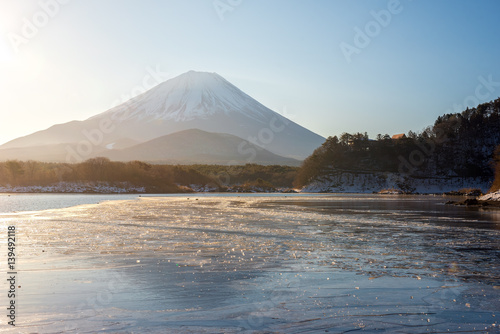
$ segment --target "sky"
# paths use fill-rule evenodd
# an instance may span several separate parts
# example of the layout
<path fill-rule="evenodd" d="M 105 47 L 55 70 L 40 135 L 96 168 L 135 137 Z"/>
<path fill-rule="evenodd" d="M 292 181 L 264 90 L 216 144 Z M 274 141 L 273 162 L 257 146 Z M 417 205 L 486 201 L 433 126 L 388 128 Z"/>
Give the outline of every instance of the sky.
<path fill-rule="evenodd" d="M 85 120 L 153 86 L 190 70 L 216 72 L 261 103 L 324 137 L 350 132 L 368 132 L 370 136 L 418 131 L 433 123 L 438 116 L 493 100 L 500 96 L 500 25 L 498 19 L 500 1 L 496 0 L 306 0 L 0 0 L 0 143 L 73 120 Z"/>

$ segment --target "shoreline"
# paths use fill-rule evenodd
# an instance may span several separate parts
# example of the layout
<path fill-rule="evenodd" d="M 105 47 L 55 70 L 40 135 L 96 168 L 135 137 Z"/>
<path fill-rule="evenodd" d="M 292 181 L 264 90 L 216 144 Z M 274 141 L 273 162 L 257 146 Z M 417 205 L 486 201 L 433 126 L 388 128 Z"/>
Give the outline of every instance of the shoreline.
<path fill-rule="evenodd" d="M 474 198 L 468 198 L 462 201 L 453 202 L 452 200 L 446 204 L 451 204 L 455 205 L 471 207 L 494 208 L 500 208 L 500 191 L 498 190 L 496 191 L 490 192 L 484 195 L 478 196 L 474 196 Z"/>
<path fill-rule="evenodd" d="M 445 204 L 452 204 L 470 206 L 495 206 L 500 200 L 479 200 L 481 196 L 464 194 L 449 192 L 410 193 L 400 192 L 388 192 L 384 191 L 376 192 L 329 192 L 325 191 L 321 192 L 307 192 L 296 189 L 287 189 L 271 191 L 193 191 L 171 192 L 146 192 L 122 191 L 110 192 L 88 191 L 73 191 L 69 192 L 63 191 L 7 191 L 4 189 L 0 189 L 0 196 L 7 196 L 19 194 L 39 194 L 76 195 L 136 195 L 140 196 L 169 195 L 210 194 L 279 194 L 313 195 L 316 194 L 325 195 L 329 194 L 336 195 L 367 195 L 390 196 L 431 196 L 454 197 L 466 198 L 462 201 L 450 201 Z"/>
<path fill-rule="evenodd" d="M 24 191 L 8 190 L 4 188 L 0 188 L 0 194 L 70 194 L 85 194 L 106 195 L 133 194 L 142 195 L 169 194 L 210 194 L 225 193 L 229 194 L 234 193 L 253 194 L 251 193 L 273 194 L 343 194 L 376 195 L 381 195 L 416 196 L 420 195 L 425 196 L 437 196 L 460 197 L 479 197 L 474 195 L 458 194 L 447 192 L 401 192 L 367 191 L 363 192 L 351 191 L 320 191 L 316 192 L 306 191 L 302 191 L 298 189 L 287 188 L 279 189 L 278 188 L 273 191 L 260 190 L 244 191 L 240 191 L 236 190 L 232 191 L 197 191 L 163 192 L 155 192 L 129 191 L 125 189 L 120 189 L 120 191 L 103 192 L 101 191 Z"/>

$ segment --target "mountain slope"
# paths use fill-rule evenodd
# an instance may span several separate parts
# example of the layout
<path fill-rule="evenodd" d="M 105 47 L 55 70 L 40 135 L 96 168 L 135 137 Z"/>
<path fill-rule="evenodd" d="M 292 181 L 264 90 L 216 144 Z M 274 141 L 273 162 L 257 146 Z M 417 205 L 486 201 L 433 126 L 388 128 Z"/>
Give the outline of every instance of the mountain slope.
<path fill-rule="evenodd" d="M 293 165 L 298 166 L 300 161 L 279 156 L 257 146 L 251 144 L 238 137 L 229 134 L 211 133 L 196 129 L 190 129 L 153 139 L 153 140 L 120 150 L 111 150 L 107 152 L 103 152 L 100 154 L 113 160 L 118 161 L 138 160 L 151 162 L 172 163 L 203 164 L 236 164 L 255 163 L 265 165 L 275 164 L 284 165 Z"/>
<path fill-rule="evenodd" d="M 162 136 L 189 129 L 198 129 L 209 132 L 230 134 L 249 141 L 276 154 L 297 159 L 304 159 L 323 143 L 324 138 L 310 131 L 267 108 L 246 94 L 217 74 L 191 71 L 167 81 L 136 97 L 107 111 L 83 121 L 76 121 L 55 125 L 48 129 L 19 138 L 2 145 L 0 149 L 6 149 L 63 144 L 67 144 L 71 147 L 65 151 L 78 151 L 80 160 L 84 160 L 92 155 L 100 148 L 122 141 L 125 137 L 134 142 L 145 142 Z"/>

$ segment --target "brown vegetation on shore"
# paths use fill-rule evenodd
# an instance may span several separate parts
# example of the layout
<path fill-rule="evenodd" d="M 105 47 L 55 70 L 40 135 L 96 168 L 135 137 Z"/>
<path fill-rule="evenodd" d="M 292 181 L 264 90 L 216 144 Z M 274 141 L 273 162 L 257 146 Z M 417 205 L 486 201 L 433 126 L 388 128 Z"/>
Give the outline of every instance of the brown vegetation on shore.
<path fill-rule="evenodd" d="M 240 166 L 194 165 L 161 165 L 151 164 L 139 161 L 123 162 L 110 161 L 106 158 L 99 157 L 75 164 L 12 160 L 0 163 L 0 187 L 50 186 L 61 182 L 80 183 L 103 182 L 110 185 L 119 185 L 126 184 L 137 187 L 144 187 L 146 192 L 153 193 L 163 193 L 184 192 L 192 185 L 210 188 L 213 191 L 228 191 L 228 187 L 241 186 L 246 189 L 252 185 L 271 190 L 279 187 L 288 188 L 292 186 L 292 182 L 295 177 L 297 168 L 286 166 L 266 166 L 251 164 Z"/>

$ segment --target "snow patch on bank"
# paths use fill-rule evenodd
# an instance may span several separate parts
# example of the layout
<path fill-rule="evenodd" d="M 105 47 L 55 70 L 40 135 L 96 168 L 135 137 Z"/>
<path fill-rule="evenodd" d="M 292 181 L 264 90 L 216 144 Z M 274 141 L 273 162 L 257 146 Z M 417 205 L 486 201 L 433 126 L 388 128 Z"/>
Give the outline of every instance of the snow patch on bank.
<path fill-rule="evenodd" d="M 484 201 L 500 201 L 500 190 L 498 190 L 498 191 L 484 195 L 480 197 L 479 196 L 479 200 Z"/>
<path fill-rule="evenodd" d="M 318 178 L 300 190 L 301 192 L 310 193 L 324 192 L 339 193 L 377 193 L 385 189 L 392 189 L 410 193 L 441 193 L 455 191 L 464 188 L 477 188 L 482 189 L 483 193 L 487 191 L 491 185 L 491 180 L 483 178 L 441 177 L 428 177 L 430 178 L 402 176 L 396 173 L 364 173 L 338 172 L 338 173 Z"/>
<path fill-rule="evenodd" d="M 216 186 L 205 184 L 206 185 L 196 184 L 190 184 L 189 187 L 192 191 L 197 192 L 215 192 L 219 191 L 219 188 Z M 178 186 L 180 186 L 179 184 Z"/>

